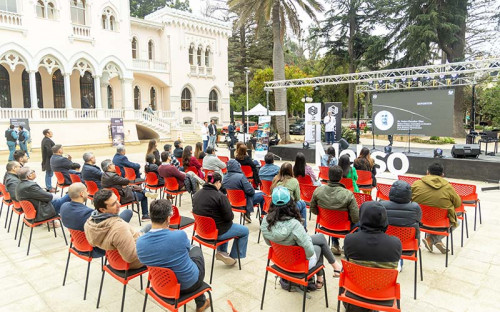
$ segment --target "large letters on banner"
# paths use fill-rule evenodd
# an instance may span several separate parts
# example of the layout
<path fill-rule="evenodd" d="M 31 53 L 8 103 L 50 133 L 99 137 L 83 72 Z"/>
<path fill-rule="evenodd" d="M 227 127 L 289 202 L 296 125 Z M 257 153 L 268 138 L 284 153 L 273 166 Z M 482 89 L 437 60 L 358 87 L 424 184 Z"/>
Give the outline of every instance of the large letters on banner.
<path fill-rule="evenodd" d="M 305 141 L 312 143 L 319 141 L 321 141 L 321 103 L 305 103 Z"/>
<path fill-rule="evenodd" d="M 337 141 L 338 142 L 342 135 L 341 121 L 342 115 L 342 102 L 326 102 L 324 112 L 322 116 L 323 120 L 326 115 L 327 117 L 328 110 L 332 112 L 333 117 L 336 121 L 335 126 L 335 141 Z"/>
<path fill-rule="evenodd" d="M 111 131 L 113 146 L 124 145 L 124 132 L 123 119 L 121 118 L 111 118 Z"/>

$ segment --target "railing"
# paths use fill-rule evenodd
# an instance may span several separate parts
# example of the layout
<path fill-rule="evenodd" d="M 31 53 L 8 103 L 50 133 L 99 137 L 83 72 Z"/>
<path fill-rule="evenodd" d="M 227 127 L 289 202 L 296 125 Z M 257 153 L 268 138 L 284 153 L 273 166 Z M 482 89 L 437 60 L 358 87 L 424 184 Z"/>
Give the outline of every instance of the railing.
<path fill-rule="evenodd" d="M 94 119 L 98 119 L 98 111 L 94 109 L 74 109 L 73 112 L 73 118 L 79 120 L 85 120 Z"/>
<path fill-rule="evenodd" d="M 168 63 L 166 62 L 162 62 L 151 60 L 134 59 L 133 62 L 134 69 L 141 70 L 150 70 L 166 72 L 168 71 Z"/>
<path fill-rule="evenodd" d="M 162 131 L 166 132 L 170 132 L 170 122 L 164 119 L 143 111 L 137 110 L 135 112 L 135 116 L 136 120 L 149 124 L 161 129 Z"/>
<path fill-rule="evenodd" d="M 212 72 L 212 67 L 206 67 L 206 74 L 207 76 L 211 76 L 213 71 Z"/>
<path fill-rule="evenodd" d="M 197 66 L 195 65 L 190 65 L 190 73 L 193 74 L 197 74 Z"/>
<path fill-rule="evenodd" d="M 160 111 L 162 112 L 157 112 L 159 113 L 159 117 L 165 119 L 175 119 L 175 111 Z"/>
<path fill-rule="evenodd" d="M 40 118 L 41 119 L 64 120 L 67 119 L 68 115 L 66 109 L 41 109 L 39 110 Z"/>
<path fill-rule="evenodd" d="M 22 15 L 18 13 L 13 12 L 3 11 L 0 10 L 0 24 L 5 24 L 15 26 L 22 26 Z"/>
<path fill-rule="evenodd" d="M 0 111 L 0 119 L 4 120 L 8 120 L 12 118 L 27 119 L 33 118 L 32 117 L 31 109 L 27 109 L 23 108 L 22 109 L 10 108 L 1 108 Z"/>
<path fill-rule="evenodd" d="M 91 27 L 89 26 L 73 24 L 72 26 L 73 28 L 73 32 L 74 36 L 79 37 L 90 38 L 91 34 Z"/>
<path fill-rule="evenodd" d="M 124 116 L 124 111 L 120 109 L 107 109 L 105 110 L 104 111 L 104 115 L 106 119 L 113 118 L 123 118 Z"/>
<path fill-rule="evenodd" d="M 205 67 L 200 66 L 199 65 L 198 70 L 199 75 L 205 75 Z"/>

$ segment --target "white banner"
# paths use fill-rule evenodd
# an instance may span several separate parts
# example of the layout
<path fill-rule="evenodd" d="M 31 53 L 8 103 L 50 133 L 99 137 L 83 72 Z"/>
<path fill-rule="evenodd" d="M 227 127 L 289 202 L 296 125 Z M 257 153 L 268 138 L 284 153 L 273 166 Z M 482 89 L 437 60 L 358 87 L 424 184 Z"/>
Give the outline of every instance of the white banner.
<path fill-rule="evenodd" d="M 305 141 L 312 143 L 317 142 L 321 142 L 321 103 L 305 103 Z"/>

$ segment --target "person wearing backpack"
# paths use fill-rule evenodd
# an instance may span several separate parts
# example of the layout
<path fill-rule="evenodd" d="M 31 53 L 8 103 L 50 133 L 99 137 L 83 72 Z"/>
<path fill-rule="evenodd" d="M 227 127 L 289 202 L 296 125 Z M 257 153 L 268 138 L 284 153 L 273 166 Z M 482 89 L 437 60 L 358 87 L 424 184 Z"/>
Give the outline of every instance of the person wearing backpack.
<path fill-rule="evenodd" d="M 5 132 L 5 136 L 7 143 L 7 144 L 9 151 L 9 156 L 8 161 L 10 161 L 14 160 L 14 159 L 13 155 L 16 149 L 16 142 L 18 139 L 18 135 L 16 131 L 14 129 L 14 125 L 11 124 L 9 128 Z"/>
<path fill-rule="evenodd" d="M 29 131 L 26 129 L 21 125 L 20 124 L 19 129 L 18 138 L 20 149 L 24 151 L 28 157 L 29 159 L 29 154 L 27 146 L 28 140 L 29 142 L 30 136 Z"/>

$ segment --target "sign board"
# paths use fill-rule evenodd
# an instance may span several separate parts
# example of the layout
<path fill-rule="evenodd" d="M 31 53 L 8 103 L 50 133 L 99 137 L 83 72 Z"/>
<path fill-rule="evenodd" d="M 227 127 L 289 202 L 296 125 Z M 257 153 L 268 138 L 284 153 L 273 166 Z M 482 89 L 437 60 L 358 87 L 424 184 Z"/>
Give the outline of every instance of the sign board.
<path fill-rule="evenodd" d="M 271 120 L 271 116 L 259 116 L 259 127 L 257 132 L 257 136 L 256 151 L 258 152 L 267 151 L 269 147 L 270 125 Z"/>
<path fill-rule="evenodd" d="M 113 146 L 124 145 L 124 130 L 123 119 L 121 118 L 111 118 L 111 133 Z"/>
<path fill-rule="evenodd" d="M 331 112 L 331 117 L 334 121 L 335 122 L 334 129 L 335 136 L 334 141 L 338 141 L 341 138 L 342 134 L 341 122 L 342 116 L 342 102 L 326 102 L 324 108 L 323 121 L 324 123 L 327 116 L 328 116 L 328 112 Z"/>
<path fill-rule="evenodd" d="M 312 143 L 317 142 L 321 142 L 321 120 L 322 122 L 321 113 L 321 103 L 305 103 L 305 141 Z"/>

